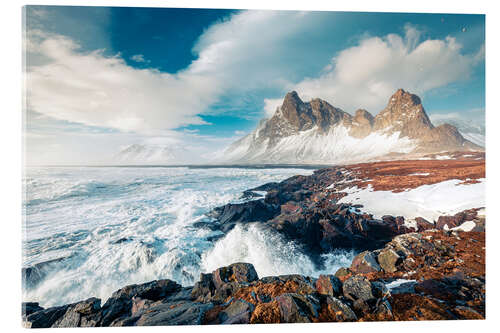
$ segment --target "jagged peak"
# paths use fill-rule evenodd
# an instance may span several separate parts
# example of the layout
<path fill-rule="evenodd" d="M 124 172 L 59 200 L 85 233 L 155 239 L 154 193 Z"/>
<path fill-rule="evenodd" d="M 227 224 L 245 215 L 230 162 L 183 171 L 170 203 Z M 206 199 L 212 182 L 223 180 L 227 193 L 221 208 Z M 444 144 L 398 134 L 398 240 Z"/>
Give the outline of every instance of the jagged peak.
<path fill-rule="evenodd" d="M 399 88 L 389 99 L 388 105 L 399 103 L 406 103 L 410 102 L 414 105 L 417 105 L 422 104 L 421 101 L 420 97 L 405 90 L 401 88 Z"/>
<path fill-rule="evenodd" d="M 283 103 L 288 102 L 303 103 L 303 102 L 296 91 L 290 91 L 292 92 L 288 92 L 285 96 Z"/>

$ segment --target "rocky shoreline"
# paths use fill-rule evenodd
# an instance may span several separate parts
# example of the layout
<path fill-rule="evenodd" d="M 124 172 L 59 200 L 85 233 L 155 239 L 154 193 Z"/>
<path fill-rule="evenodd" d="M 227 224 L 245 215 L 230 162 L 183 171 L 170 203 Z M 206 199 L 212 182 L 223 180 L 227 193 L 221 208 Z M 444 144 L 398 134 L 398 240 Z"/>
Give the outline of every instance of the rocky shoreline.
<path fill-rule="evenodd" d="M 406 320 L 485 319 L 485 219 L 480 207 L 466 210 L 450 216 L 441 216 L 436 222 L 417 217 L 411 224 L 401 216 L 386 215 L 379 219 L 361 211 L 362 206 L 338 202 L 345 194 L 344 189 L 354 186 L 380 186 L 385 190 L 402 191 L 422 183 L 429 184 L 441 182 L 448 179 L 461 179 L 466 185 L 484 177 L 484 153 L 468 153 L 454 153 L 453 159 L 436 168 L 436 160 L 380 162 L 322 169 L 309 176 L 295 176 L 279 183 L 269 183 L 244 192 L 245 201 L 216 208 L 208 214 L 213 220 L 199 223 L 197 227 L 218 230 L 225 234 L 238 224 L 258 223 L 260 227 L 271 229 L 303 247 L 311 259 L 335 249 L 356 249 L 359 253 L 350 266 L 317 278 L 299 275 L 259 277 L 251 263 L 235 263 L 200 276 L 199 280 L 193 287 L 183 287 L 171 280 L 157 280 L 139 285 L 130 285 L 118 290 L 101 306 L 101 299 L 91 298 L 81 302 L 45 309 L 32 302 L 22 303 L 23 322 L 26 327 L 84 327 L 271 323 Z M 472 226 L 463 231 L 464 222 Z M 424 181 L 419 175 L 428 174 Z M 394 188 L 387 188 L 392 183 Z"/>

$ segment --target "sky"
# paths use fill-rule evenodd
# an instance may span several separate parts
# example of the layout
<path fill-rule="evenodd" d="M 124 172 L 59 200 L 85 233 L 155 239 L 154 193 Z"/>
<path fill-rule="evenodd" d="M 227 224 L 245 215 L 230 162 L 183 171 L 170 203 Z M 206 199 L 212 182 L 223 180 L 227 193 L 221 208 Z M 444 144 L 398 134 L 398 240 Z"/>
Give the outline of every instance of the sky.
<path fill-rule="evenodd" d="M 399 87 L 421 96 L 426 112 L 435 119 L 460 118 L 473 123 L 484 124 L 485 98 L 485 20 L 483 15 L 439 14 L 230 10 L 151 8 L 45 6 L 26 6 L 24 14 L 25 95 L 24 132 L 26 164 L 107 164 L 121 150 L 132 144 L 158 145 L 184 148 L 193 163 L 209 157 L 254 129 L 261 118 L 271 117 L 287 91 L 295 90 L 305 102 L 317 96 L 350 113 L 362 107 L 375 115 L 385 107 L 389 98 Z"/>

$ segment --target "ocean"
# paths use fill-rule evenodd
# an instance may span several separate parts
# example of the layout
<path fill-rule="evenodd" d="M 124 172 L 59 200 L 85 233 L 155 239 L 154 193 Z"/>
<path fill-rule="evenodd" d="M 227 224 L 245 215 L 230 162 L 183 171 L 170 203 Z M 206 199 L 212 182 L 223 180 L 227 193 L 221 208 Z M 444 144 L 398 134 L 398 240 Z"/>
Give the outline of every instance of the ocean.
<path fill-rule="evenodd" d="M 300 274 L 316 277 L 320 274 L 333 274 L 340 266 L 349 266 L 355 252 L 337 251 L 323 255 L 325 266 L 318 268 L 296 243 L 285 241 L 279 234 L 260 228 L 258 224 L 236 227 L 227 234 L 195 226 L 198 221 L 211 221 L 205 214 L 215 207 L 232 202 L 242 202 L 241 195 L 244 190 L 270 182 L 283 180 L 294 175 L 310 175 L 314 169 L 297 167 L 159 167 L 26 167 L 23 180 L 25 196 L 23 200 L 23 268 L 31 268 L 31 280 L 23 285 L 23 301 L 37 301 L 44 307 L 66 304 L 98 296 L 103 302 L 116 290 L 126 285 L 167 278 L 186 286 L 193 285 L 201 274 L 235 262 L 251 262 L 261 278 L 269 275 Z"/>

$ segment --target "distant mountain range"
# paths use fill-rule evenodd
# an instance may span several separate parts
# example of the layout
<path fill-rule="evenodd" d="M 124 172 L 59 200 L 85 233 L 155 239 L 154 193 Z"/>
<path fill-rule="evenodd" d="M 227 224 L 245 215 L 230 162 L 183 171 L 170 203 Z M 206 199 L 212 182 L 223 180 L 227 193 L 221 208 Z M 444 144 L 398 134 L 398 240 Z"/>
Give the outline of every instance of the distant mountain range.
<path fill-rule="evenodd" d="M 374 116 L 364 109 L 357 110 L 353 116 L 316 97 L 309 102 L 303 102 L 294 90 L 285 96 L 282 106 L 278 107 L 271 118 L 262 120 L 253 132 L 233 143 L 224 153 L 224 160 L 228 163 L 346 163 L 402 155 L 411 156 L 420 154 L 447 151 L 484 150 L 479 144 L 482 141 L 470 135 L 466 138 L 459 131 L 456 126 L 446 123 L 434 126 L 427 114 L 418 96 L 400 89 L 390 97 L 386 108 Z"/>
<path fill-rule="evenodd" d="M 289 92 L 271 118 L 261 120 L 254 131 L 230 145 L 223 153 L 219 152 L 214 160 L 200 156 L 178 144 L 165 145 L 133 144 L 124 148 L 115 155 L 113 161 L 119 164 L 182 164 L 203 163 L 250 164 L 257 163 L 282 164 L 325 164 L 358 162 L 377 159 L 406 158 L 431 153 L 450 151 L 484 150 L 485 136 L 485 128 L 458 117 L 436 118 L 433 122 L 427 114 L 418 96 L 399 89 L 389 98 L 387 106 L 375 116 L 361 108 L 351 115 L 321 99 L 316 98 L 304 103 L 295 91 Z"/>
<path fill-rule="evenodd" d="M 188 152 L 178 145 L 175 146 L 143 144 L 132 144 L 119 151 L 114 157 L 114 162 L 121 164 L 165 164 L 182 164 L 187 162 L 187 158 Z"/>

